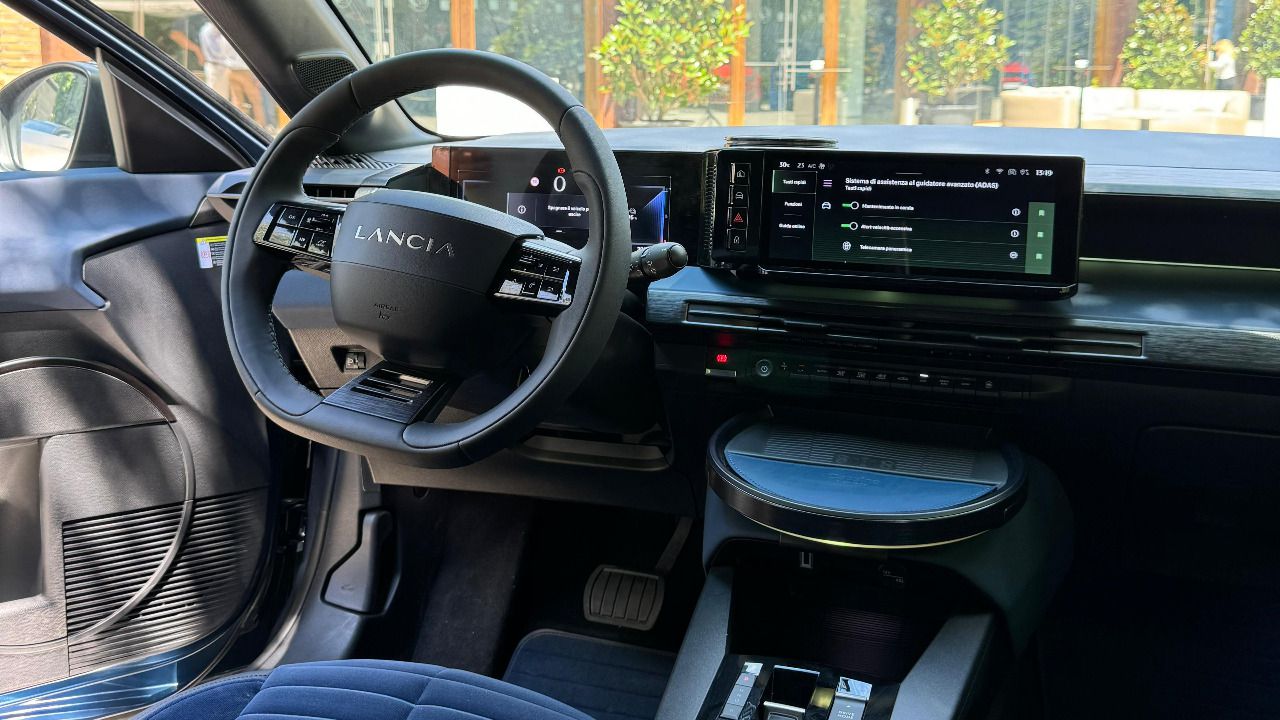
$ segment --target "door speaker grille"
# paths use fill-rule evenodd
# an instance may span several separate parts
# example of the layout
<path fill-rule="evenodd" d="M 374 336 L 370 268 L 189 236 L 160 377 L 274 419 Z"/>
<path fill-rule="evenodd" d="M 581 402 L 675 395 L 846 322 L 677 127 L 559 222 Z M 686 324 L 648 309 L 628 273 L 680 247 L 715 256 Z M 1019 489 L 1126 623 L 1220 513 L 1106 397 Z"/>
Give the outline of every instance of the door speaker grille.
<path fill-rule="evenodd" d="M 190 530 L 182 549 L 164 579 L 140 605 L 115 626 L 69 643 L 70 670 L 73 675 L 184 646 L 209 634 L 230 619 L 248 587 L 257 552 L 244 552 L 261 541 L 257 521 L 264 498 L 261 490 L 196 500 Z M 73 638 L 129 601 L 162 562 L 181 518 L 181 504 L 176 503 L 148 509 L 70 522 L 63 525 L 67 631 Z"/>

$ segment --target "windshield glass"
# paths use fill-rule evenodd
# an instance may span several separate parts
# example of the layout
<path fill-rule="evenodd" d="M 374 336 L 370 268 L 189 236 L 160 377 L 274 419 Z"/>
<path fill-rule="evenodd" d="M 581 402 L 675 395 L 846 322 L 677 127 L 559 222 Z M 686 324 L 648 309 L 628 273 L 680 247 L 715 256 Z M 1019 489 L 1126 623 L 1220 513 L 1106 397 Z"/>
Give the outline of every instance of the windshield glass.
<path fill-rule="evenodd" d="M 1083 128 L 1280 136 L 1280 0 L 334 0 L 334 5 L 373 60 L 426 48 L 459 47 L 491 50 L 525 61 L 551 75 L 581 99 L 602 126 L 725 125 L 945 124 L 1002 127 Z M 546 128 L 529 112 L 509 109 L 501 99 L 466 89 L 446 88 L 404 99 L 403 106 L 417 121 L 447 135 L 476 135 Z"/>

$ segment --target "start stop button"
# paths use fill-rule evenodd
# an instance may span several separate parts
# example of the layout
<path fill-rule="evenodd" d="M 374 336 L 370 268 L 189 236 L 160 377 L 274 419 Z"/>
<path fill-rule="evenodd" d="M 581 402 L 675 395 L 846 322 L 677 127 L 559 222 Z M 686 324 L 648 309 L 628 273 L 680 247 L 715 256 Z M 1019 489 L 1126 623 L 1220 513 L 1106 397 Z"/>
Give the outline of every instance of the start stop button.
<path fill-rule="evenodd" d="M 764 378 L 771 376 L 774 370 L 773 361 L 767 358 L 761 358 L 755 365 L 755 369 L 756 373 L 759 377 Z"/>

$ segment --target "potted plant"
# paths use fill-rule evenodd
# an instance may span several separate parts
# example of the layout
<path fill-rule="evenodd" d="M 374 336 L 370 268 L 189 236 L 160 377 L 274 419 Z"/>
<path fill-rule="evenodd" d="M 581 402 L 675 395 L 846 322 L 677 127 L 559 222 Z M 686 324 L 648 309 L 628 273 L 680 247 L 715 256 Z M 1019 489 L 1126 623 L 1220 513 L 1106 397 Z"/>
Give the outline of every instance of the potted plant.
<path fill-rule="evenodd" d="M 1264 82 L 1265 103 L 1263 113 L 1264 133 L 1271 136 L 1280 136 L 1280 0 L 1260 0 L 1240 36 L 1240 46 L 1245 59 L 1245 65 L 1257 73 Z"/>
<path fill-rule="evenodd" d="M 996 69 L 1007 62 L 1014 41 L 998 32 L 1004 17 L 1000 11 L 987 7 L 984 0 L 942 0 L 937 3 L 919 8 L 912 13 L 912 21 L 919 32 L 906 45 L 903 76 L 909 87 L 925 96 L 927 104 L 921 108 L 922 121 L 929 123 L 957 123 L 970 124 L 978 119 L 980 93 L 975 86 L 992 76 Z M 962 102 L 961 94 L 969 94 L 975 101 Z"/>
<path fill-rule="evenodd" d="M 592 55 L 599 63 L 603 77 L 603 91 L 612 94 L 620 103 L 629 98 L 637 99 L 640 119 L 653 123 L 670 122 L 670 113 L 678 108 L 697 106 L 708 101 L 722 81 L 714 72 L 733 58 L 739 40 L 746 37 L 749 27 L 743 7 L 729 9 L 723 0 L 618 0 L 617 19 Z"/>
<path fill-rule="evenodd" d="M 1205 52 L 1197 42 L 1192 15 L 1178 0 L 1141 0 L 1130 36 L 1126 39 L 1119 58 L 1125 70 L 1122 81 L 1125 86 L 1137 89 L 1196 89 L 1202 87 L 1204 80 Z"/>
<path fill-rule="evenodd" d="M 568 10 L 573 7 L 568 4 L 551 4 L 534 0 L 518 0 L 512 21 L 505 30 L 494 38 L 491 48 L 494 52 L 510 56 L 532 65 L 555 79 L 574 94 L 582 93 L 583 79 L 582 55 L 584 42 L 582 33 L 565 32 L 565 28 L 581 20 Z"/>

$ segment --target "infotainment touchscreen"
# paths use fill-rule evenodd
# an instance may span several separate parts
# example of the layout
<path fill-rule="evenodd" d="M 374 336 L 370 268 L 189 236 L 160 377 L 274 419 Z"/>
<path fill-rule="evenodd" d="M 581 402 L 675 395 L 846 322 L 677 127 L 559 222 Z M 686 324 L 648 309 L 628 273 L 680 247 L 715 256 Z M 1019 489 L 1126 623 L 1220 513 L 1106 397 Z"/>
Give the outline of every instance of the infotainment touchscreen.
<path fill-rule="evenodd" d="M 732 253 L 736 245 L 766 270 L 839 276 L 931 281 L 1009 289 L 1019 287 L 1050 290 L 1049 294 L 1068 294 L 1076 282 L 1083 160 L 1057 156 L 980 156 L 768 150 L 729 155 L 728 191 L 716 195 L 724 201 L 725 249 Z"/>

